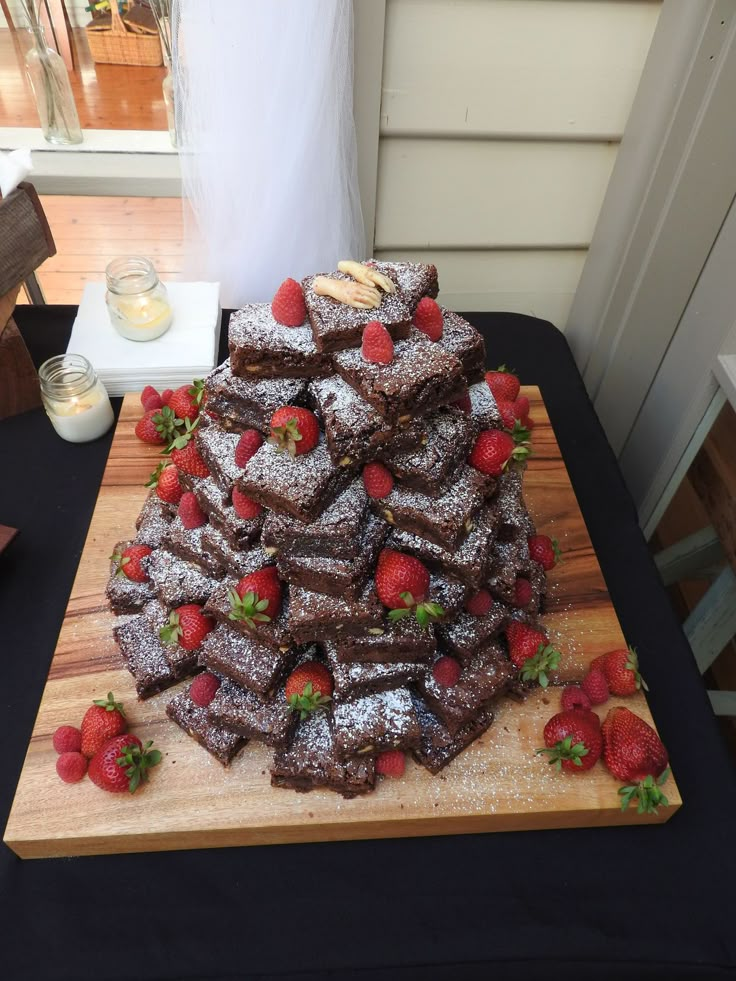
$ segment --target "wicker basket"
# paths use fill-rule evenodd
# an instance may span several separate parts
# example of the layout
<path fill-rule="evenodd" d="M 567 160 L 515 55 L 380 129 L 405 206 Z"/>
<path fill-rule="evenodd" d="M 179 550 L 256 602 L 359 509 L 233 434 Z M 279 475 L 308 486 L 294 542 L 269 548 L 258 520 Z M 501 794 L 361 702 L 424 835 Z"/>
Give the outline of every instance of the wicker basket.
<path fill-rule="evenodd" d="M 86 32 L 91 54 L 95 63 L 118 64 L 134 66 L 160 66 L 164 63 L 159 35 L 135 33 L 128 30 L 119 13 L 116 0 L 110 3 L 111 25 L 109 30 L 100 30 L 91 25 L 87 25 Z"/>

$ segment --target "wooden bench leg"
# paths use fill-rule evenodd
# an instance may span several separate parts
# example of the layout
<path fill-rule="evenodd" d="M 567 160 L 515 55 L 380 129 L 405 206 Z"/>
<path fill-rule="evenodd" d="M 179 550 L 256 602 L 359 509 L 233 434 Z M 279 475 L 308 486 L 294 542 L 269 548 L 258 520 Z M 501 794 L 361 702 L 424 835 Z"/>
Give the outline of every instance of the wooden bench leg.
<path fill-rule="evenodd" d="M 736 633 L 736 576 L 729 565 L 720 574 L 684 623 L 684 630 L 692 649 L 701 674 L 705 672 Z"/>
<path fill-rule="evenodd" d="M 708 693 L 715 716 L 728 717 L 736 718 L 736 692 L 729 691 L 709 690 Z"/>
<path fill-rule="evenodd" d="M 654 558 L 664 585 L 669 586 L 683 579 L 692 578 L 710 577 L 714 566 L 723 562 L 724 556 L 723 548 L 715 530 L 711 525 L 692 534 L 656 554 Z"/>

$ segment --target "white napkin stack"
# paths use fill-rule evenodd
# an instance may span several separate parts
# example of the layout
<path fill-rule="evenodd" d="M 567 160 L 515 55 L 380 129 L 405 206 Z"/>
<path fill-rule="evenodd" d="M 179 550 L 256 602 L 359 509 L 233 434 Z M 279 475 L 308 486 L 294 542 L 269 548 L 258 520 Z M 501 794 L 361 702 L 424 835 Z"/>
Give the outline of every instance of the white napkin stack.
<path fill-rule="evenodd" d="M 173 322 L 168 331 L 159 338 L 149 341 L 137 342 L 123 338 L 111 324 L 105 302 L 105 283 L 88 283 L 85 288 L 67 350 L 85 356 L 91 363 L 110 395 L 123 395 L 129 391 L 140 391 L 149 383 L 158 389 L 175 388 L 211 371 L 216 364 L 221 318 L 219 299 L 219 283 L 206 282 L 186 283 L 167 282 L 166 286 L 173 312 Z"/>
<path fill-rule="evenodd" d="M 30 150 L 26 149 L 19 149 L 8 152 L 0 151 L 0 197 L 7 197 L 33 169 Z"/>

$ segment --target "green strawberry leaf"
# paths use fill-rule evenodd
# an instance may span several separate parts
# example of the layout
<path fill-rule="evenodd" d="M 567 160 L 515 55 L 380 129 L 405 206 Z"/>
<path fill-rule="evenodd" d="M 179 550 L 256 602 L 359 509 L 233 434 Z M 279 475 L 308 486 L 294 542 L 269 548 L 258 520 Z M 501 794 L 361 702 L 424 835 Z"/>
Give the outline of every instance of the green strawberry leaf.
<path fill-rule="evenodd" d="M 204 393 L 204 381 L 201 379 L 194 379 L 193 382 L 192 387 L 188 389 L 188 394 L 190 395 L 197 406 L 201 405 Z"/>
<path fill-rule="evenodd" d="M 157 487 L 161 474 L 167 465 L 165 461 L 161 461 L 152 473 L 144 486 L 152 488 Z"/>
<path fill-rule="evenodd" d="M 521 681 L 538 681 L 541 687 L 545 688 L 549 685 L 548 671 L 555 670 L 559 665 L 561 654 L 551 645 L 540 644 L 535 655 L 525 660 L 521 668 L 520 677 Z"/>
<path fill-rule="evenodd" d="M 670 805 L 668 799 L 659 787 L 666 781 L 670 768 L 666 768 L 657 780 L 650 774 L 645 779 L 637 784 L 622 787 L 617 791 L 621 798 L 621 810 L 625 811 L 633 801 L 637 801 L 637 814 L 657 814 L 660 806 L 665 807 Z"/>
<path fill-rule="evenodd" d="M 564 739 L 557 742 L 551 747 L 545 747 L 535 750 L 537 754 L 549 755 L 548 764 L 555 765 L 557 770 L 561 772 L 563 760 L 571 761 L 575 766 L 582 766 L 582 757 L 588 755 L 589 751 L 582 741 L 572 745 L 572 736 L 568 735 Z"/>
<path fill-rule="evenodd" d="M 94 700 L 92 704 L 104 708 L 109 712 L 116 711 L 125 718 L 125 714 L 122 703 L 116 702 L 112 692 L 108 692 L 106 699 Z"/>
<path fill-rule="evenodd" d="M 183 628 L 181 627 L 178 614 L 172 610 L 168 623 L 161 627 L 159 631 L 159 637 L 162 642 L 168 646 L 172 646 L 177 643 L 183 632 Z"/>
<path fill-rule="evenodd" d="M 269 599 L 260 599 L 257 593 L 253 591 L 246 592 L 242 598 L 233 588 L 227 593 L 231 609 L 228 615 L 229 620 L 245 622 L 249 627 L 253 628 L 257 622 L 271 622 L 271 617 L 262 612 L 269 607 Z"/>

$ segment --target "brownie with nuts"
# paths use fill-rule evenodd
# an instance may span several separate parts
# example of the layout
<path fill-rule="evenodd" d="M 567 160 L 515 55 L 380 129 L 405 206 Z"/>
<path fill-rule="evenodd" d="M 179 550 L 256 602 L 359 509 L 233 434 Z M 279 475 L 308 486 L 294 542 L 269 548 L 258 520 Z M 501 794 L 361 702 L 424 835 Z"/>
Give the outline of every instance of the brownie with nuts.
<path fill-rule="evenodd" d="M 238 684 L 264 697 L 270 697 L 285 678 L 294 665 L 298 654 L 298 649 L 292 645 L 277 649 L 263 644 L 253 637 L 242 633 L 225 623 L 220 623 L 205 638 L 200 648 L 199 661 L 206 668 L 229 678 Z"/>
<path fill-rule="evenodd" d="M 340 659 L 335 643 L 327 640 L 323 645 L 324 653 L 333 677 L 334 687 L 333 695 L 335 702 L 347 701 L 353 698 L 404 686 L 419 679 L 424 669 L 422 665 L 416 662 L 406 662 L 394 661 L 386 663 L 374 663 L 344 662 Z"/>
<path fill-rule="evenodd" d="M 171 608 L 190 603 L 203 605 L 217 585 L 217 579 L 208 575 L 195 563 L 183 559 L 164 549 L 159 549 L 150 556 L 148 563 L 148 571 L 157 596 L 163 605 Z"/>
<path fill-rule="evenodd" d="M 414 662 L 425 660 L 436 652 L 437 646 L 435 633 L 431 626 L 422 628 L 414 615 L 391 621 L 386 615 L 379 624 L 354 633 L 338 635 L 335 640 L 336 657 L 345 664 L 356 662 L 373 663 Z"/>
<path fill-rule="evenodd" d="M 369 580 L 358 599 L 350 599 L 311 591 L 295 586 L 290 588 L 290 600 L 288 616 L 288 628 L 294 642 L 301 644 L 314 641 L 321 642 L 338 637 L 343 633 L 361 632 L 368 628 L 382 625 L 383 611 L 375 593 L 373 582 Z"/>
<path fill-rule="evenodd" d="M 218 584 L 205 605 L 204 612 L 220 623 L 224 623 L 243 634 L 253 637 L 263 644 L 276 650 L 289 646 L 291 642 L 287 626 L 289 606 L 289 593 L 287 589 L 283 589 L 283 600 L 281 609 L 276 617 L 268 621 L 255 621 L 251 624 L 239 619 L 231 620 L 232 605 L 230 601 L 230 593 L 235 590 L 239 579 L 228 576 Z"/>
<path fill-rule="evenodd" d="M 229 357 L 208 375 L 205 382 L 206 407 L 219 417 L 223 426 L 239 431 L 249 428 L 254 428 L 267 435 L 270 430 L 270 419 L 276 410 L 285 405 L 305 405 L 307 382 L 305 378 L 273 378 L 243 377 L 233 374 Z"/>
<path fill-rule="evenodd" d="M 318 350 L 309 326 L 290 327 L 279 324 L 272 315 L 270 304 L 258 303 L 247 305 L 233 314 L 229 322 L 229 347 L 231 371 L 237 376 L 248 378 L 308 378 L 330 373 L 329 358 Z"/>
<path fill-rule="evenodd" d="M 417 748 L 420 740 L 420 731 L 410 692 L 405 688 L 397 688 L 356 698 L 348 702 L 335 702 L 333 706 L 333 732 L 336 751 L 339 757 L 345 758 L 369 754 L 373 755 L 391 749 L 407 750 Z"/>
<path fill-rule="evenodd" d="M 468 382 L 476 382 L 483 379 L 485 367 L 485 346 L 483 338 L 479 331 L 460 315 L 444 307 L 440 307 L 443 318 L 443 324 L 442 335 L 437 343 L 444 349 L 459 358 L 463 366 L 463 374 Z"/>
<path fill-rule="evenodd" d="M 162 546 L 179 557 L 197 564 L 210 575 L 216 578 L 222 577 L 224 571 L 221 564 L 215 555 L 208 550 L 203 540 L 203 535 L 207 524 L 191 529 L 185 528 L 178 515 L 171 524 L 162 542 Z"/>
<path fill-rule="evenodd" d="M 211 721 L 207 709 L 196 704 L 191 698 L 188 689 L 175 696 L 166 708 L 166 715 L 222 764 L 227 767 L 247 743 L 247 738 Z"/>
<path fill-rule="evenodd" d="M 272 786 L 290 789 L 300 792 L 308 792 L 315 789 L 329 789 L 348 799 L 371 792 L 375 785 L 375 763 L 372 756 L 343 760 L 337 753 L 328 712 L 314 712 L 299 723 L 289 748 L 279 750 L 275 753 L 270 772 Z"/>
<path fill-rule="evenodd" d="M 474 437 L 472 422 L 461 410 L 449 407 L 435 410 L 427 414 L 422 421 L 423 434 L 419 442 L 412 447 L 398 452 L 392 446 L 378 452 L 379 456 L 402 484 L 429 496 L 435 496 L 442 492 L 450 476 L 467 457 Z"/>
<path fill-rule="evenodd" d="M 515 678 L 516 673 L 513 665 L 505 656 L 501 647 L 492 643 L 472 658 L 469 663 L 462 665 L 460 677 L 454 686 L 439 685 L 432 672 L 433 663 L 429 663 L 419 684 L 420 691 L 429 708 L 444 724 L 452 735 L 456 735 L 461 728 L 475 718 L 478 712 L 492 700 L 505 692 Z"/>
<path fill-rule="evenodd" d="M 160 640 L 157 627 L 151 622 L 160 620 L 157 610 L 152 617 L 143 612 L 113 626 L 113 634 L 128 669 L 132 675 L 139 698 L 146 699 L 174 685 L 197 671 L 197 652 L 189 652 L 177 644 L 167 645 Z"/>
<path fill-rule="evenodd" d="M 420 300 L 426 296 L 436 298 L 439 292 L 438 275 L 436 266 L 432 264 L 407 262 L 397 262 L 373 260 L 367 260 L 364 264 L 374 268 L 379 272 L 394 280 L 404 299 L 413 314 Z"/>
<path fill-rule="evenodd" d="M 352 559 L 358 555 L 365 516 L 368 511 L 368 499 L 362 480 L 357 477 L 312 521 L 306 523 L 289 515 L 270 512 L 266 517 L 263 525 L 262 542 L 264 547 L 279 552 L 283 550 L 298 555 L 340 559 Z"/>
<path fill-rule="evenodd" d="M 462 611 L 453 622 L 440 622 L 437 627 L 438 635 L 446 650 L 462 664 L 469 664 L 475 656 L 492 642 L 506 626 L 509 618 L 508 608 L 495 602 L 488 613 L 480 616 L 475 616 Z"/>
<path fill-rule="evenodd" d="M 146 545 L 152 548 L 158 548 L 161 544 L 176 513 L 176 507 L 159 499 L 155 491 L 151 491 L 147 497 L 136 521 L 136 527 L 137 531 L 135 539 L 136 543 Z"/>
<path fill-rule="evenodd" d="M 421 332 L 412 327 L 408 338 L 395 342 L 393 360 L 387 365 L 364 360 L 361 348 L 337 352 L 333 357 L 334 369 L 349 384 L 391 424 L 405 422 L 414 416 L 459 398 L 466 391 L 461 362 L 457 357 L 434 344 Z"/>
<path fill-rule="evenodd" d="M 277 748 L 288 746 L 291 741 L 296 725 L 298 714 L 291 710 L 286 699 L 284 688 L 279 689 L 273 698 L 266 699 L 251 691 L 240 686 L 228 678 L 224 678 L 207 709 L 209 719 L 215 724 L 226 728 L 241 735 Z"/>
<path fill-rule="evenodd" d="M 419 747 L 412 751 L 413 758 L 434 775 L 438 773 L 454 759 L 477 738 L 487 731 L 494 719 L 494 713 L 489 706 L 482 707 L 474 717 L 470 719 L 453 734 L 436 716 L 419 696 L 413 695 L 414 706 L 421 731 Z"/>
<path fill-rule="evenodd" d="M 106 588 L 106 595 L 113 613 L 120 614 L 136 613 L 155 596 L 155 586 L 150 580 L 139 582 L 129 579 L 112 558 L 110 564 L 110 573 Z M 136 543 L 129 541 L 121 541 L 116 544 L 113 550 L 113 554 L 121 554 L 127 548 Z M 149 566 L 151 558 L 155 552 L 141 560 L 141 567 L 150 577 Z"/>

